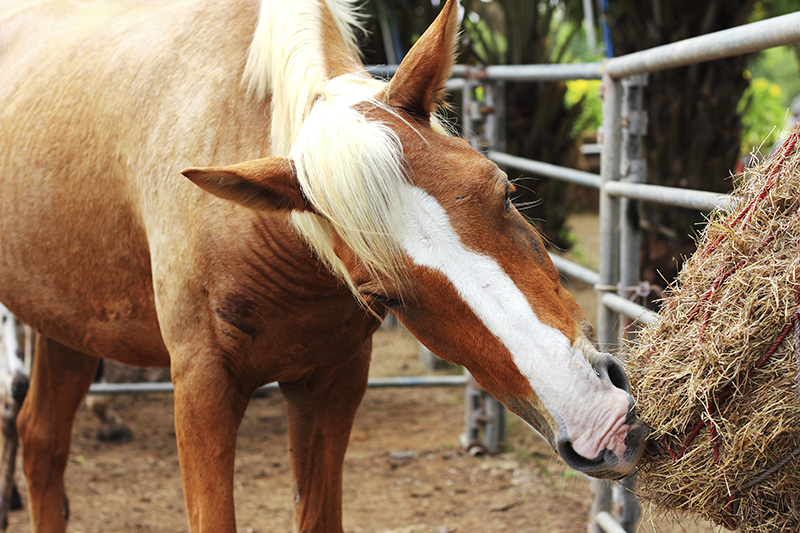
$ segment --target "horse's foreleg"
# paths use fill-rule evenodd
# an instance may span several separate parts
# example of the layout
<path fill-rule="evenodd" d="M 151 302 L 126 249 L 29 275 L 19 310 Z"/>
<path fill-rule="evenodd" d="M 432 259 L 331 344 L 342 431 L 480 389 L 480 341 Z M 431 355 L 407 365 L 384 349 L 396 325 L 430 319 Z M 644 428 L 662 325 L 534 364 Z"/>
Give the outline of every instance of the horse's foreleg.
<path fill-rule="evenodd" d="M 297 532 L 323 532 L 330 533 L 342 531 L 342 472 L 344 457 L 355 415 L 367 386 L 371 347 L 371 341 L 367 341 L 361 352 L 350 362 L 338 368 L 318 370 L 306 379 L 292 384 L 281 384 L 281 390 L 287 403 L 292 469 L 295 481 L 295 523 Z"/>
<path fill-rule="evenodd" d="M 234 457 L 237 431 L 252 392 L 244 390 L 231 373 L 216 361 L 204 361 L 203 355 L 191 354 L 182 361 L 173 360 L 172 377 L 175 388 L 175 423 L 180 465 L 190 529 L 194 533 L 231 533 L 236 532 L 233 495 Z"/>
<path fill-rule="evenodd" d="M 90 386 L 98 363 L 98 359 L 73 350 L 40 335 L 37 339 L 30 388 L 19 415 L 18 424 L 19 435 L 22 446 L 23 465 L 28 483 L 31 522 L 33 531 L 58 532 L 65 530 L 65 506 L 63 478 L 69 455 L 72 427 L 76 412 Z"/>

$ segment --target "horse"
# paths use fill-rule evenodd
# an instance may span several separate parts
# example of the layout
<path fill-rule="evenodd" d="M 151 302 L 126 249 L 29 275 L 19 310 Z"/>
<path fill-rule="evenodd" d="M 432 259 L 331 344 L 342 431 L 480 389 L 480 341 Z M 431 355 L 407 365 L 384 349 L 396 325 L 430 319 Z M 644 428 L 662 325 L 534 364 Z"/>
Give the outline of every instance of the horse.
<path fill-rule="evenodd" d="M 34 531 L 65 531 L 63 482 L 74 416 L 102 356 L 132 365 L 169 366 L 174 387 L 175 431 L 189 526 L 195 532 L 235 532 L 233 497 L 236 430 L 256 388 L 276 381 L 287 406 L 296 531 L 341 532 L 342 461 L 356 410 L 366 389 L 372 334 L 390 311 L 424 344 L 447 361 L 466 367 L 483 387 L 543 435 L 568 465 L 591 476 L 616 479 L 632 471 L 643 450 L 647 429 L 636 417 L 624 370 L 614 355 L 597 351 L 589 323 L 572 296 L 563 287 L 539 235 L 512 205 L 513 186 L 503 171 L 449 131 L 439 112 L 458 41 L 458 1 L 449 0 L 388 81 L 374 79 L 365 70 L 356 47 L 361 18 L 350 0 L 86 0 L 5 0 L 0 19 L 0 301 L 38 333 L 30 387 L 17 421 Z"/>

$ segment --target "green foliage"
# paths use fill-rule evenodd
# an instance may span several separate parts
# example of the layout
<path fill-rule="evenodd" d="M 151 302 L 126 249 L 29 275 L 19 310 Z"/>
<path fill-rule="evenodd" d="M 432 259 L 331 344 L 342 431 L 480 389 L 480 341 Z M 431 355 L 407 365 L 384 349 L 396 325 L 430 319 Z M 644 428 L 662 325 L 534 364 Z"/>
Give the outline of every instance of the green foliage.
<path fill-rule="evenodd" d="M 464 29 L 469 41 L 469 52 L 475 56 L 471 60 L 480 64 L 506 64 L 555 63 L 567 61 L 576 36 L 581 32 L 582 6 L 580 2 L 560 0 L 461 0 L 465 10 Z"/>
<path fill-rule="evenodd" d="M 743 76 L 751 81 L 738 106 L 738 112 L 742 115 L 743 131 L 741 147 L 743 153 L 748 153 L 762 145 L 761 151 L 762 155 L 768 153 L 775 143 L 780 140 L 782 130 L 791 128 L 795 125 L 789 109 L 794 99 L 800 96 L 800 44 L 771 48 L 752 56 L 748 62 L 748 69 Z M 797 8 L 797 0 L 761 0 L 756 3 L 750 18 L 751 22 L 772 18 L 795 12 Z"/>
<path fill-rule="evenodd" d="M 762 146 L 761 153 L 768 153 L 773 145 L 778 139 L 787 119 L 787 108 L 784 104 L 784 92 L 779 85 L 763 77 L 751 78 L 751 83 L 745 91 L 739 104 L 738 112 L 742 115 L 743 130 L 741 146 L 742 153 L 747 153 Z M 745 77 L 749 77 L 750 73 L 746 70 Z"/>
<path fill-rule="evenodd" d="M 592 132 L 597 130 L 601 124 L 602 116 L 602 103 L 599 97 L 600 80 L 571 80 L 566 82 L 567 90 L 565 96 L 565 101 L 568 107 L 579 106 L 581 110 L 579 115 L 573 126 L 573 133 L 588 132 Z"/>
<path fill-rule="evenodd" d="M 794 97 L 800 94 L 800 65 L 792 47 L 784 46 L 765 50 L 757 55 L 748 65 L 752 79 L 766 78 L 778 85 L 781 89 L 780 102 L 785 107 L 789 107 Z"/>

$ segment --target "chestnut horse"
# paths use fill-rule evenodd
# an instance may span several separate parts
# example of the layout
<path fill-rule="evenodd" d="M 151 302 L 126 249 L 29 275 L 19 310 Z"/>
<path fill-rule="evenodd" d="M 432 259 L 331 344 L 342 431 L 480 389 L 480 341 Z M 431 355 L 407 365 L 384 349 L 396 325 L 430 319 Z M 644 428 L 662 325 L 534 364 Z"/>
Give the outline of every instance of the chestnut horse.
<path fill-rule="evenodd" d="M 39 333 L 31 384 L 18 421 L 34 531 L 64 531 L 63 480 L 75 412 L 91 383 L 100 356 L 135 365 L 170 366 L 174 389 L 176 437 L 191 531 L 234 532 L 233 478 L 236 432 L 254 390 L 276 380 L 287 403 L 297 531 L 340 532 L 342 465 L 353 419 L 366 387 L 372 335 L 389 308 L 433 352 L 468 369 L 482 386 L 544 435 L 569 465 L 595 477 L 617 478 L 632 470 L 642 451 L 646 428 L 635 418 L 624 372 L 614 357 L 595 350 L 587 321 L 571 295 L 564 290 L 537 234 L 509 202 L 513 188 L 504 173 L 460 139 L 448 135 L 435 114 L 454 60 L 458 4 L 451 0 L 405 58 L 391 82 L 375 81 L 365 72 L 356 49 L 357 18 L 350 0 L 131 0 L 39 1 L 3 0 L 0 27 L 0 301 Z"/>

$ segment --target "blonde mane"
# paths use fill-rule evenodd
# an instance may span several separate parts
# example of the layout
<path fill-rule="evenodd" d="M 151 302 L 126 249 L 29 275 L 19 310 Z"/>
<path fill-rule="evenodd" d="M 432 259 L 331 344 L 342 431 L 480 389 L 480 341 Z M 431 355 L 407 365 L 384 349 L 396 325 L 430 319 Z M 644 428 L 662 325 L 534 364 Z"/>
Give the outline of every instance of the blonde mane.
<path fill-rule="evenodd" d="M 408 189 L 401 143 L 396 133 L 386 125 L 368 119 L 354 107 L 363 101 L 387 108 L 374 98 L 387 84 L 371 77 L 363 69 L 330 79 L 325 69 L 325 50 L 330 44 L 321 41 L 323 16 L 331 16 L 346 48 L 353 57 L 357 58 L 356 33 L 359 18 L 351 0 L 302 1 L 296 0 L 263 0 L 258 23 L 248 57 L 244 78 L 250 93 L 260 99 L 271 98 L 271 151 L 276 155 L 291 155 L 303 193 L 318 214 L 293 212 L 291 219 L 293 225 L 325 264 L 346 283 L 360 300 L 358 289 L 333 247 L 333 230 L 372 273 L 401 285 L 404 279 L 403 255 L 398 236 L 402 235 L 406 224 L 403 209 Z"/>
<path fill-rule="evenodd" d="M 353 0 L 262 0 L 259 13 L 259 18 L 248 54 L 244 74 L 244 82 L 249 93 L 262 101 L 269 96 L 271 103 L 271 149 L 274 155 L 287 155 L 295 137 L 317 98 L 322 94 L 328 78 L 325 50 L 335 44 L 343 46 L 348 54 L 354 58 L 359 58 L 356 32 L 362 29 L 359 13 Z M 340 43 L 324 42 L 324 19 L 327 15 L 331 17 L 340 37 Z"/>

